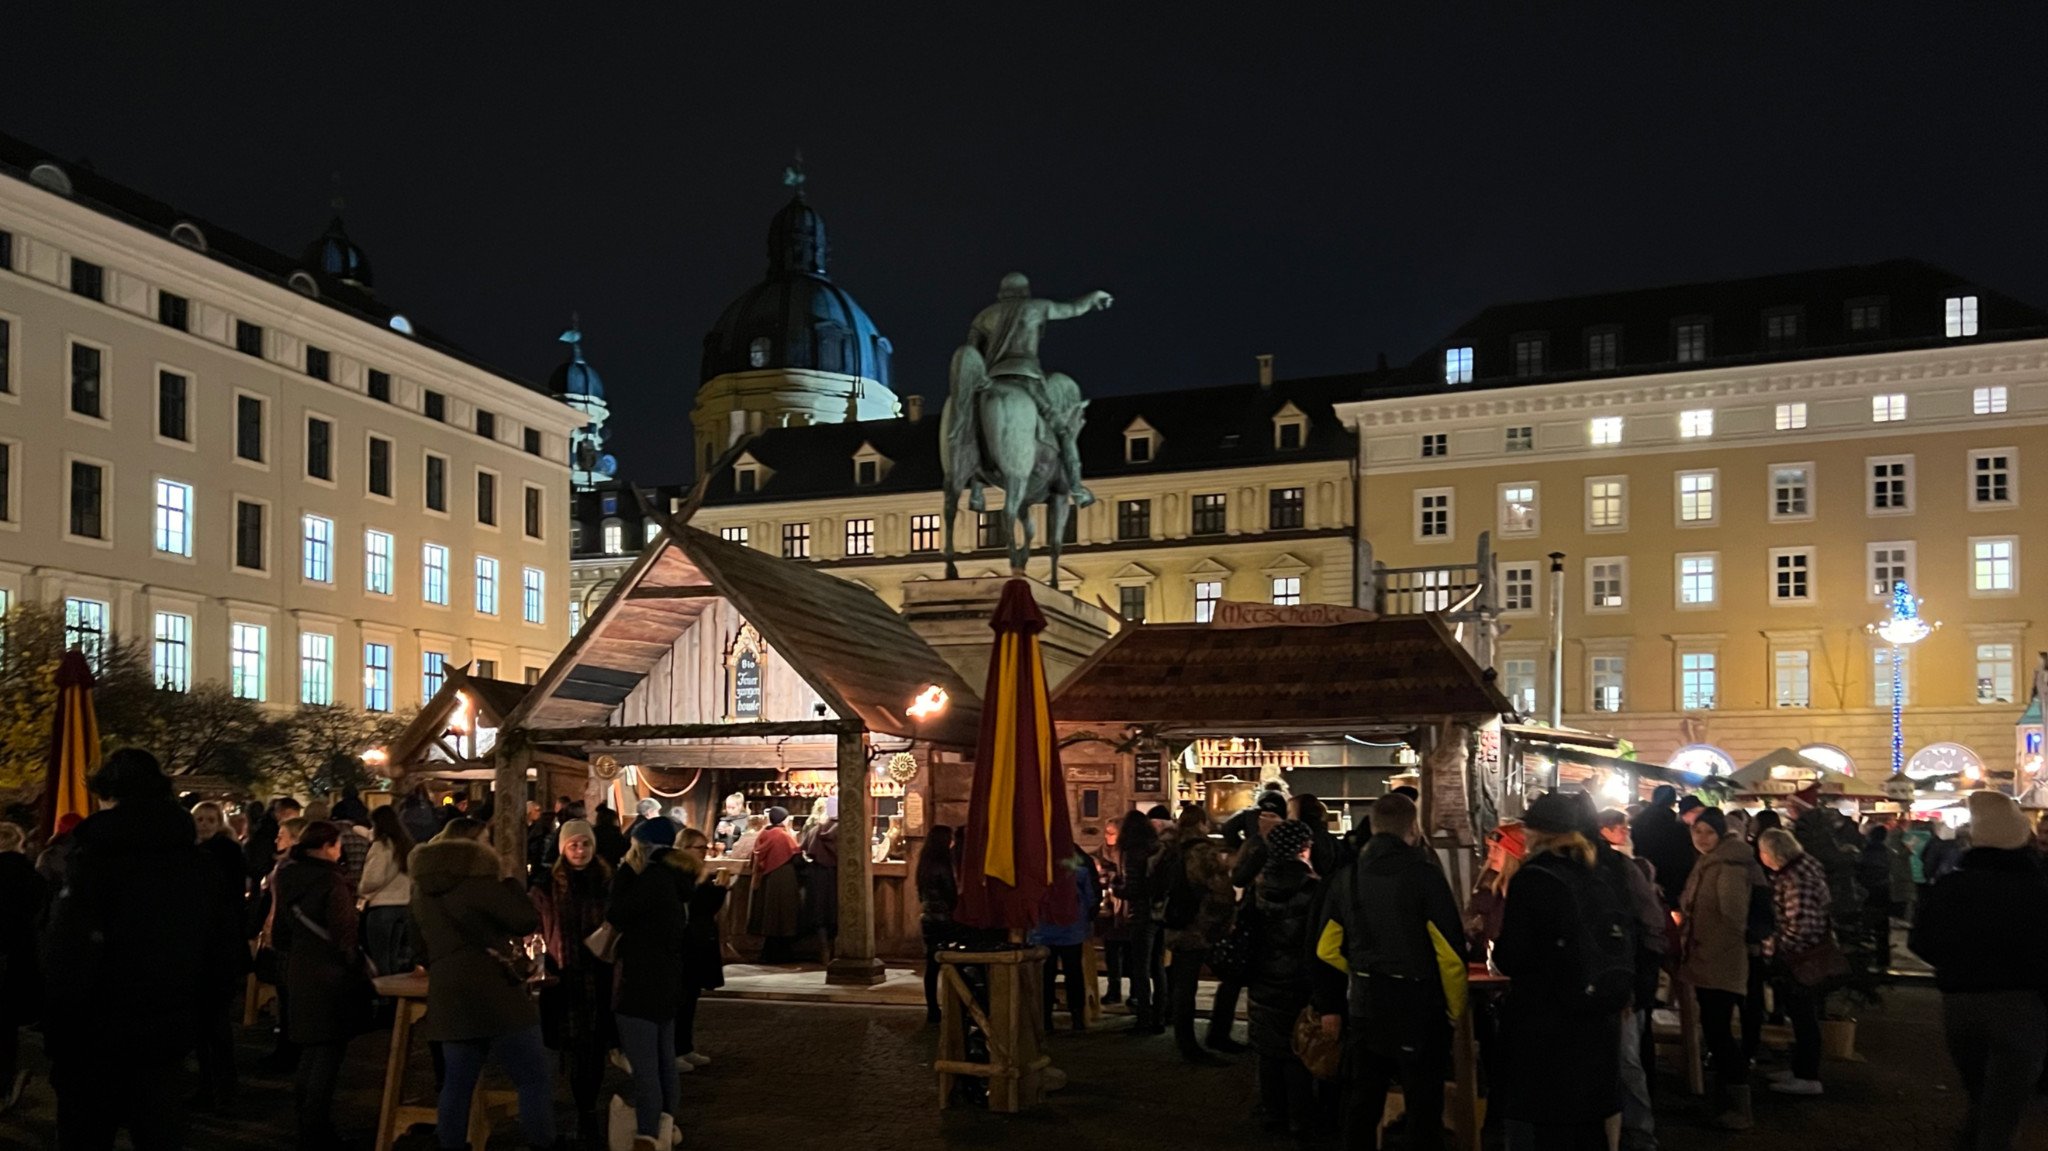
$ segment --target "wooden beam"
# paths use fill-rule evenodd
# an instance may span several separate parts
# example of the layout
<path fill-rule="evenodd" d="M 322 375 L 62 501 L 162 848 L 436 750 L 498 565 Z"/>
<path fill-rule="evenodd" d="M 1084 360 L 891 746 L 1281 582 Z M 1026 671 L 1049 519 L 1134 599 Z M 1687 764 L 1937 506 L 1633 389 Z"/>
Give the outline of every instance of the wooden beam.
<path fill-rule="evenodd" d="M 765 737 L 860 734 L 864 729 L 857 720 L 819 720 L 698 723 L 658 725 L 599 725 L 560 727 L 528 727 L 501 733 L 501 742 L 570 744 L 577 743 L 626 743 L 651 740 Z"/>
<path fill-rule="evenodd" d="M 720 597 L 723 593 L 713 586 L 707 585 L 688 585 L 669 587 L 653 587 L 643 586 L 636 588 L 628 594 L 627 600 L 663 600 Z"/>
<path fill-rule="evenodd" d="M 532 754 L 525 749 L 499 749 L 495 758 L 494 798 L 495 808 L 491 830 L 505 877 L 524 880 L 526 873 L 525 809 L 527 776 L 531 767 Z"/>

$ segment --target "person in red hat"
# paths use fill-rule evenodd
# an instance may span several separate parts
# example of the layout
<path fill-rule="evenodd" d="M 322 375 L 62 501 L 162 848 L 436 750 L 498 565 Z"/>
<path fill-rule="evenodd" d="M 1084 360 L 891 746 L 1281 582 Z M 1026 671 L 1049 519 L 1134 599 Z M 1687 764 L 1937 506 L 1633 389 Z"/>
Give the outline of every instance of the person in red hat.
<path fill-rule="evenodd" d="M 1473 955 L 1484 955 L 1487 947 L 1499 937 L 1506 905 L 1506 894 L 1509 884 L 1526 856 L 1527 844 L 1525 828 L 1520 821 L 1506 821 L 1488 835 L 1486 863 L 1465 906 L 1465 928 Z"/>

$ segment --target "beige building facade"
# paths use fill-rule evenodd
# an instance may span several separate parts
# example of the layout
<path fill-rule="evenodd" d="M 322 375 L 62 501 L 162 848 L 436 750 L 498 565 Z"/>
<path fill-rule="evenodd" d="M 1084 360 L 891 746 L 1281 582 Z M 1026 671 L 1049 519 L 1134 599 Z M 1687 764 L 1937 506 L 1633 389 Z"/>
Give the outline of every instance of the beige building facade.
<path fill-rule="evenodd" d="M 436 687 L 444 666 L 475 660 L 505 679 L 539 672 L 566 639 L 568 436 L 580 419 L 570 408 L 425 336 L 371 293 L 368 263 L 335 223 L 300 259 L 287 258 L 8 139 L 0 147 L 0 602 L 63 602 L 75 641 L 90 649 L 109 634 L 148 642 L 160 685 L 181 689 L 212 680 L 266 704 L 334 703 L 396 711 L 416 704 Z"/>

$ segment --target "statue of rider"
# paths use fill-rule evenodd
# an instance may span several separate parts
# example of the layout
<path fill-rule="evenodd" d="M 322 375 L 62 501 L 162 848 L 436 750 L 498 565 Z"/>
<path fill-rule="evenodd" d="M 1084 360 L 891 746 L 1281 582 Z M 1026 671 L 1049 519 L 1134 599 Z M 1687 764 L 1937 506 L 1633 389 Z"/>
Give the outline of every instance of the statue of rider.
<path fill-rule="evenodd" d="M 1112 296 L 1096 290 L 1070 302 L 1032 298 L 1027 276 L 1010 272 L 1000 283 L 997 302 L 982 310 L 972 322 L 966 345 L 955 356 L 950 386 L 953 411 L 958 414 L 952 425 L 951 459 L 962 463 L 962 478 L 976 489 L 972 507 L 980 511 L 979 484 L 973 482 L 979 458 L 979 396 L 992 380 L 1006 378 L 1022 387 L 1036 402 L 1042 427 L 1048 429 L 1060 448 L 1068 489 L 1075 507 L 1089 506 L 1094 496 L 1082 485 L 1078 445 L 1078 422 L 1072 419 L 1079 406 L 1079 390 L 1064 373 L 1045 374 L 1039 361 L 1039 341 L 1046 321 L 1072 318 L 1112 306 Z"/>

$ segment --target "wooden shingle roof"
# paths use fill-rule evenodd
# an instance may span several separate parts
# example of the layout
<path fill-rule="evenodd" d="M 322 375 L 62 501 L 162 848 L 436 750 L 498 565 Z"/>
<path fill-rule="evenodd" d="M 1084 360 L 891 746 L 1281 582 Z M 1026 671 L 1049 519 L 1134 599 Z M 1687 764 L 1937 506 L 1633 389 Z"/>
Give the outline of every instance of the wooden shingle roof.
<path fill-rule="evenodd" d="M 1423 615 L 1330 626 L 1215 627 L 1198 623 L 1126 627 L 1062 685 L 1051 705 L 1059 720 L 1145 724 L 1209 730 L 1304 730 L 1373 723 L 1429 723 L 1448 718 L 1478 719 L 1503 715 L 1512 709 L 1491 680 L 1437 618 Z"/>

